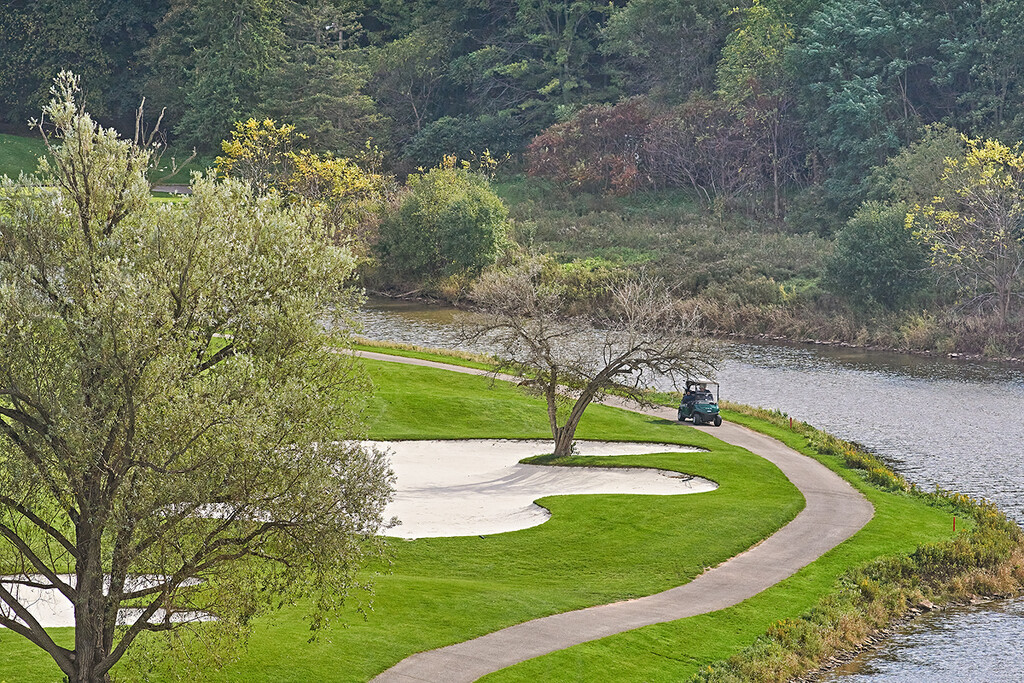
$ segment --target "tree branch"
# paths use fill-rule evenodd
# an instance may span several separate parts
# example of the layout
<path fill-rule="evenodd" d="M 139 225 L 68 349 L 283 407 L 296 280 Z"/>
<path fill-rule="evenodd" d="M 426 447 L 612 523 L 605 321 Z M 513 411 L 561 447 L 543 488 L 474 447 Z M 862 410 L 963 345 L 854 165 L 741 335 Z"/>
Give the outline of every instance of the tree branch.
<path fill-rule="evenodd" d="M 26 518 L 63 546 L 75 559 L 78 559 L 78 553 L 74 544 L 63 535 L 33 512 L 14 499 L 0 494 L 0 504 L 5 505 L 14 510 Z"/>
<path fill-rule="evenodd" d="M 56 572 L 40 558 L 16 532 L 5 524 L 0 523 L 0 535 L 4 536 L 18 551 L 24 558 L 28 559 L 35 569 L 52 583 L 54 588 L 58 589 L 68 600 L 74 602 L 78 592 L 65 582 L 60 580 Z"/>
<path fill-rule="evenodd" d="M 0 582 L 0 601 L 8 605 L 23 624 L 8 617 L 0 614 L 0 625 L 5 627 L 22 636 L 48 653 L 54 660 L 65 674 L 71 675 L 74 653 L 57 645 L 39 623 L 23 605 Z"/>

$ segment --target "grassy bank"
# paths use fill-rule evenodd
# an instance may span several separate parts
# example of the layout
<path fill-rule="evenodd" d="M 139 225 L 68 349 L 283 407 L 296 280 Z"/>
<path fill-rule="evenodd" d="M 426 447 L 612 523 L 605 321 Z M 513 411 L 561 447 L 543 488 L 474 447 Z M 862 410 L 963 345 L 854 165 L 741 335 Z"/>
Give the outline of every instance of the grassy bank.
<path fill-rule="evenodd" d="M 0 176 L 6 175 L 16 180 L 21 172 L 32 173 L 36 170 L 38 158 L 45 155 L 46 150 L 42 140 L 34 137 L 28 137 L 6 134 L 0 134 Z"/>
<path fill-rule="evenodd" d="M 493 185 L 510 209 L 519 242 L 554 258 L 560 265 L 568 292 L 582 300 L 599 299 L 611 283 L 640 268 L 660 277 L 693 306 L 699 308 L 705 328 L 714 333 L 802 341 L 825 341 L 904 351 L 962 352 L 1002 358 L 1024 355 L 1024 320 L 1003 327 L 990 316 L 926 299 L 904 310 L 891 311 L 863 302 L 851 302 L 821 286 L 834 235 L 843 226 L 834 219 L 799 211 L 784 222 L 703 204 L 684 190 L 653 191 L 625 197 L 610 197 L 578 192 L 564 192 L 538 179 L 514 176 Z"/>
<path fill-rule="evenodd" d="M 390 542 L 391 566 L 374 568 L 376 589 L 366 620 L 352 614 L 347 628 L 334 628 L 310 645 L 300 604 L 256 623 L 248 647 L 218 672 L 161 665 L 149 672 L 133 668 L 131 676 L 171 681 L 175 673 L 210 680 L 364 680 L 414 652 L 460 641 L 538 616 L 652 593 L 684 582 L 773 532 L 800 510 L 803 500 L 773 465 L 690 427 L 594 405 L 582 423 L 579 437 L 695 444 L 708 452 L 601 459 L 601 464 L 642 465 L 698 474 L 720 483 L 716 492 L 685 496 L 566 496 L 541 500 L 554 514 L 549 522 L 529 530 L 491 536 Z M 837 594 L 874 595 L 887 605 L 893 595 L 873 577 L 866 583 L 850 570 L 879 561 L 888 568 L 923 547 L 945 548 L 952 536 L 951 517 L 972 505 L 961 498 L 924 496 L 878 470 L 873 462 L 845 451 L 844 445 L 801 424 L 792 432 L 776 413 L 744 415 L 731 409 L 726 418 L 763 430 L 836 469 L 873 502 L 877 513 L 864 530 L 780 584 L 728 610 L 638 630 L 543 657 L 495 674 L 492 679 L 679 680 L 693 675 L 730 677 L 743 660 L 720 664 L 727 657 L 745 657 L 767 672 L 778 660 L 805 667 L 813 658 L 792 652 L 796 646 L 819 641 L 789 627 L 810 623 Z M 372 437 L 380 439 L 501 437 L 547 438 L 543 405 L 504 383 L 432 369 L 365 361 L 377 393 L 364 407 Z M 57 681 L 56 671 L 20 639 L 0 631 L 0 680 Z M 844 634 L 818 639 L 845 646 L 882 621 L 876 605 L 873 620 L 860 625 L 841 608 L 829 609 Z M 987 525 L 983 518 L 957 537 L 954 546 Z M 903 597 L 903 605 L 919 595 L 909 590 Z M 928 551 L 942 565 L 943 551 Z M 367 605 L 371 595 L 356 596 Z"/>
<path fill-rule="evenodd" d="M 425 360 L 455 365 L 477 369 L 488 370 L 494 366 L 493 359 L 482 354 L 449 350 L 442 351 L 417 345 L 366 339 L 362 339 L 352 345 L 353 350 L 384 353 L 395 356 Z"/>

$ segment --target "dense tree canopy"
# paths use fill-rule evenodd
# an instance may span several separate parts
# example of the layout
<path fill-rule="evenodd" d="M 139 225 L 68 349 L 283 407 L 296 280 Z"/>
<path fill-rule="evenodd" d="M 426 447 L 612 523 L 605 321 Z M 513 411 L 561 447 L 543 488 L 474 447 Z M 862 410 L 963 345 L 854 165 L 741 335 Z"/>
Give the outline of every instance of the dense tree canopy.
<path fill-rule="evenodd" d="M 712 88 L 714 80 L 714 67 L 725 39 L 727 24 L 724 18 L 732 4 L 721 0 L 633 0 L 611 15 L 607 23 L 601 50 L 615 59 L 615 75 L 624 91 L 630 94 L 651 94 L 655 99 L 671 102 L 682 102 L 695 90 Z"/>
<path fill-rule="evenodd" d="M 40 178 L 3 182 L 0 192 L 0 560 L 0 573 L 16 576 L 0 585 L 0 624 L 45 650 L 72 682 L 103 681 L 141 633 L 167 631 L 198 618 L 216 617 L 215 629 L 235 628 L 288 596 L 312 595 L 315 627 L 341 601 L 363 558 L 376 552 L 383 508 L 390 495 L 390 474 L 384 457 L 359 446 L 353 400 L 364 387 L 343 356 L 328 351 L 321 325 L 326 311 L 342 316 L 353 304 L 345 283 L 354 265 L 349 250 L 331 244 L 321 227 L 237 181 L 196 180 L 187 202 L 154 204 L 145 175 L 150 153 L 95 124 L 75 96 L 73 78 L 63 74 L 45 116 L 55 126 L 50 161 L 43 164 Z M 74 645 L 65 648 L 41 627 L 17 589 L 31 586 L 56 590 L 74 605 Z"/>
<path fill-rule="evenodd" d="M 36 115 L 47 99 L 50 84 L 59 71 L 72 67 L 85 79 L 90 102 L 97 112 L 122 122 L 128 121 L 146 90 L 144 76 L 145 60 L 141 50 L 153 35 L 156 24 L 168 10 L 168 0 L 141 2 L 137 0 L 46 0 L 40 1 L 15 0 L 5 3 L 0 16 L 0 116 L 9 123 L 22 124 L 31 116 Z"/>
<path fill-rule="evenodd" d="M 774 119 L 773 129 L 789 138 L 785 147 L 809 164 L 801 173 L 780 173 L 778 135 L 745 134 L 744 145 L 761 148 L 748 157 L 769 160 L 774 195 L 779 184 L 826 181 L 833 199 L 851 212 L 865 193 L 861 181 L 869 170 L 916 138 L 919 126 L 940 121 L 975 135 L 997 136 L 1011 143 L 1024 134 L 1019 110 L 1024 94 L 1015 37 L 1024 27 L 1024 11 L 1015 0 L 963 3 L 906 0 L 760 0 L 736 4 L 717 0 L 538 0 L 457 2 L 374 0 L 168 0 L 152 3 L 112 0 L 67 3 L 14 1 L 0 19 L 0 98 L 6 120 L 19 124 L 37 109 L 56 70 L 73 63 L 85 76 L 96 110 L 127 124 L 141 94 L 168 108 L 167 123 L 180 144 L 213 150 L 238 119 L 269 117 L 292 123 L 320 150 L 350 155 L 372 137 L 398 157 L 413 156 L 416 163 L 437 163 L 439 141 L 452 145 L 444 154 L 523 146 L 546 126 L 569 118 L 584 105 L 613 104 L 624 96 L 642 95 L 669 108 L 717 91 L 734 106 L 744 99 L 751 131 Z"/>

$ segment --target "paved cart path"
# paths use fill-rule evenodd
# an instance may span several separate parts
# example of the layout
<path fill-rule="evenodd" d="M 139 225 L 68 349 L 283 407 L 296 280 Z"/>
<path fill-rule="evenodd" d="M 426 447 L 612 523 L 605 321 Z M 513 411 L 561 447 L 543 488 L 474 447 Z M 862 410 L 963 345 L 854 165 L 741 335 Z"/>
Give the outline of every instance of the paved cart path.
<path fill-rule="evenodd" d="M 804 495 L 807 505 L 790 523 L 760 543 L 681 586 L 651 596 L 573 611 L 532 620 L 454 645 L 412 655 L 376 677 L 373 681 L 402 683 L 436 681 L 447 683 L 469 682 L 502 668 L 574 645 L 645 626 L 716 611 L 737 604 L 788 577 L 861 529 L 873 516 L 873 506 L 839 476 L 821 464 L 771 438 L 727 421 L 720 427 L 702 427 L 724 442 L 740 446 L 774 463 Z M 360 356 L 376 360 L 406 363 L 483 376 L 484 371 L 429 361 L 361 351 Z M 610 397 L 604 403 L 629 410 L 674 421 L 677 413 L 671 408 L 641 409 L 620 399 Z"/>

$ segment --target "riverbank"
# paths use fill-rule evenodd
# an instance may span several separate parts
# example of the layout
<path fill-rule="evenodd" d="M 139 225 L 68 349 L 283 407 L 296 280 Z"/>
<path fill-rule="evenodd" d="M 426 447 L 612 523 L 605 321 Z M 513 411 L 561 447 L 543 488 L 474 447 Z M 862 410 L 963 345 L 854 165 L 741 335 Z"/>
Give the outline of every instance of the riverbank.
<path fill-rule="evenodd" d="M 945 358 L 956 361 L 1000 363 L 1019 367 L 1024 365 L 1024 356 L 988 356 L 978 353 L 909 348 L 868 343 L 860 344 L 856 342 L 815 338 L 811 336 L 790 337 L 765 333 L 748 334 L 734 331 L 713 329 L 704 331 L 715 339 L 733 342 L 762 342 L 781 345 L 842 349 L 854 351 L 876 353 L 890 353 L 919 358 Z M 384 302 L 458 311 L 464 313 L 472 313 L 472 307 L 470 302 L 460 297 L 450 300 L 440 297 L 425 296 L 421 294 L 396 293 L 384 291 L 371 291 L 371 300 L 378 305 Z M 363 340 L 369 344 L 378 343 L 374 340 Z"/>
<path fill-rule="evenodd" d="M 887 633 L 927 611 L 1019 595 L 1024 591 L 1024 532 L 991 503 L 941 489 L 928 493 L 917 488 L 862 448 L 799 422 L 790 422 L 780 412 L 734 406 L 745 417 L 773 423 L 775 436 L 785 441 L 803 440 L 822 458 L 834 459 L 861 473 L 865 481 L 882 490 L 923 500 L 932 506 L 949 510 L 962 527 L 952 539 L 924 544 L 908 554 L 877 558 L 851 569 L 812 608 L 796 618 L 776 621 L 753 645 L 731 659 L 711 667 L 692 680 L 705 682 L 794 680 L 812 681 L 884 639 Z M 974 522 L 965 529 L 966 520 Z"/>
<path fill-rule="evenodd" d="M 819 228 L 726 212 L 710 213 L 686 191 L 660 191 L 619 198 L 579 193 L 564 197 L 540 180 L 511 175 L 494 183 L 494 188 L 509 207 L 515 226 L 515 240 L 527 250 L 548 255 L 570 298 L 585 308 L 597 306 L 610 285 L 639 268 L 664 280 L 692 308 L 700 310 L 708 333 L 728 338 L 820 344 L 859 349 L 1004 361 L 1024 365 L 1024 319 L 1003 327 L 981 313 L 964 314 L 955 303 L 941 305 L 926 299 L 897 312 L 851 303 L 821 287 L 825 263 L 832 248 L 831 237 L 818 234 Z M 369 286 L 385 296 L 419 293 L 422 300 L 462 306 L 471 278 L 462 274 L 434 283 L 382 283 L 369 274 Z M 32 172 L 45 148 L 37 139 L 0 134 L 0 173 L 16 177 L 20 171 Z M 159 178 L 160 168 L 151 175 L 165 184 L 153 188 L 163 199 L 188 193 L 188 173 L 211 166 L 213 158 L 202 158 L 169 178 Z"/>
<path fill-rule="evenodd" d="M 1010 599 L 1011 595 L 994 595 L 996 596 L 974 597 L 962 600 L 953 600 L 943 605 L 939 605 L 926 601 L 909 608 L 905 614 L 892 620 L 885 628 L 878 629 L 869 634 L 861 644 L 854 648 L 842 651 L 827 659 L 825 663 L 801 676 L 791 679 L 789 683 L 819 683 L 845 667 L 863 655 L 875 651 L 884 646 L 895 636 L 907 627 L 926 615 L 938 614 L 961 607 L 974 607 L 993 604 L 996 600 Z"/>
<path fill-rule="evenodd" d="M 494 180 L 493 188 L 507 205 L 513 222 L 513 242 L 496 267 L 503 267 L 529 254 L 542 260 L 544 277 L 557 282 L 568 305 L 589 311 L 601 308 L 612 286 L 637 271 L 661 279 L 686 307 L 699 311 L 707 333 L 738 338 L 839 345 L 910 353 L 957 354 L 996 360 L 1024 358 L 1024 317 L 1012 315 L 1005 325 L 991 312 L 962 305 L 973 297 L 955 292 L 936 272 L 898 307 L 890 309 L 870 300 L 857 300 L 827 277 L 836 233 L 844 227 L 841 222 L 810 225 L 804 220 L 780 221 L 723 209 L 712 211 L 684 190 L 660 190 L 624 197 L 609 197 L 577 192 L 566 194 L 536 178 L 513 175 Z M 366 287 L 386 296 L 417 296 L 459 306 L 469 297 L 472 275 L 464 274 L 433 280 L 392 282 L 371 267 L 364 271 Z"/>

